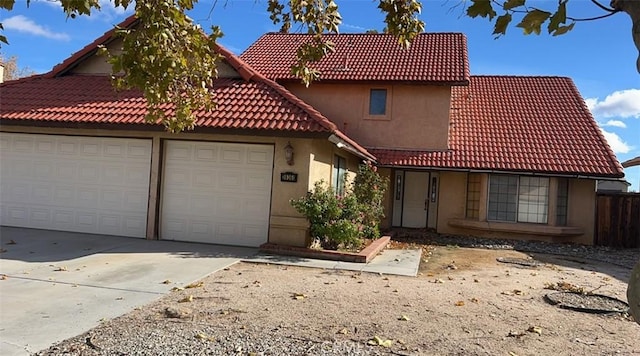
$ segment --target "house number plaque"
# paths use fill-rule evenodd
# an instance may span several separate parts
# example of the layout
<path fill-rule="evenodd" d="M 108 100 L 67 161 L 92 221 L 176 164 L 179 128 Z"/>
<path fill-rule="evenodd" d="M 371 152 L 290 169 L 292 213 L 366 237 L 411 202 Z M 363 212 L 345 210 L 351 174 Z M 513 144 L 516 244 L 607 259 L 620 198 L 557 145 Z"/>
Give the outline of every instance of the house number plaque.
<path fill-rule="evenodd" d="M 297 182 L 298 178 L 298 174 L 293 172 L 282 172 L 281 175 L 281 182 Z"/>

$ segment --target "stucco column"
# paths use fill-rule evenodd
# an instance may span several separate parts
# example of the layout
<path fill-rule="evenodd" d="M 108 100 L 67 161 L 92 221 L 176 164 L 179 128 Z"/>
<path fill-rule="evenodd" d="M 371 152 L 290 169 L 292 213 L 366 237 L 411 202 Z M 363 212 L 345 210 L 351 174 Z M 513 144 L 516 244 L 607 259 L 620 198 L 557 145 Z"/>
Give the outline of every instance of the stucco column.
<path fill-rule="evenodd" d="M 547 223 L 551 226 L 557 226 L 557 215 L 558 183 L 558 178 L 552 176 L 549 180 L 549 188 L 548 197 L 549 195 L 548 204 L 548 219 Z"/>
<path fill-rule="evenodd" d="M 160 178 L 159 171 L 160 171 L 161 151 L 161 142 L 160 137 L 152 137 L 151 169 L 149 187 L 149 193 L 147 217 L 147 224 L 146 239 L 151 240 L 158 239 L 157 225 L 156 223 L 158 219 L 158 211 L 157 207 Z"/>
<path fill-rule="evenodd" d="M 486 221 L 487 219 L 488 192 L 489 188 L 489 174 L 485 173 L 481 173 L 480 192 L 480 198 L 479 202 L 478 221 Z"/>

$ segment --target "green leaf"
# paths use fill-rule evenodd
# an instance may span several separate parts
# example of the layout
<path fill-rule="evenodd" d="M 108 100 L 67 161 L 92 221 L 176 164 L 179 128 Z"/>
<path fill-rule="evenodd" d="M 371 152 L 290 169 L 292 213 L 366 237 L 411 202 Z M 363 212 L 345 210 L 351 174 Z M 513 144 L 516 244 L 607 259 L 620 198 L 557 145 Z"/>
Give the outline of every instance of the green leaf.
<path fill-rule="evenodd" d="M 552 35 L 555 36 L 557 36 L 565 34 L 573 29 L 575 23 L 571 23 L 570 25 L 566 26 L 560 26 L 554 31 Z"/>
<path fill-rule="evenodd" d="M 551 17 L 548 26 L 548 32 L 551 33 L 557 30 L 562 23 L 563 25 L 566 21 L 566 0 L 563 1 L 561 0 L 558 6 L 558 10 Z"/>
<path fill-rule="evenodd" d="M 467 8 L 467 16 L 474 18 L 480 16 L 484 18 L 489 17 L 490 20 L 498 14 L 492 8 L 491 0 L 471 0 L 474 4 Z"/>
<path fill-rule="evenodd" d="M 7 39 L 6 36 L 2 35 L 0 35 L 0 42 L 2 42 L 6 44 L 9 44 Z"/>
<path fill-rule="evenodd" d="M 528 35 L 534 33 L 539 35 L 541 30 L 541 25 L 551 16 L 550 12 L 535 9 L 526 14 L 521 22 L 516 26 L 523 29 L 524 34 Z"/>
<path fill-rule="evenodd" d="M 526 0 L 507 0 L 503 5 L 503 9 L 505 10 L 509 10 L 515 8 L 525 5 Z"/>
<path fill-rule="evenodd" d="M 505 35 L 507 30 L 508 26 L 512 19 L 512 15 L 508 13 L 506 13 L 503 15 L 498 17 L 496 21 L 493 34 L 497 35 L 496 38 L 502 35 Z"/>
<path fill-rule="evenodd" d="M 10 11 L 12 10 L 15 3 L 15 0 L 0 0 L 0 8 Z"/>

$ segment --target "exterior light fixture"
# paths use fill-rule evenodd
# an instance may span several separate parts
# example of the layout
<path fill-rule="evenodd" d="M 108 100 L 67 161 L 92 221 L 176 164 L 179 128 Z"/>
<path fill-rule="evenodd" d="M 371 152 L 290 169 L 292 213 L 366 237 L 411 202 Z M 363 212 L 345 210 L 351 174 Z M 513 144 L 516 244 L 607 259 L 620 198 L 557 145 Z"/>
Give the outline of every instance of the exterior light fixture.
<path fill-rule="evenodd" d="M 288 144 L 284 147 L 285 157 L 287 164 L 291 166 L 294 164 L 294 149 L 291 145 L 289 141 Z"/>

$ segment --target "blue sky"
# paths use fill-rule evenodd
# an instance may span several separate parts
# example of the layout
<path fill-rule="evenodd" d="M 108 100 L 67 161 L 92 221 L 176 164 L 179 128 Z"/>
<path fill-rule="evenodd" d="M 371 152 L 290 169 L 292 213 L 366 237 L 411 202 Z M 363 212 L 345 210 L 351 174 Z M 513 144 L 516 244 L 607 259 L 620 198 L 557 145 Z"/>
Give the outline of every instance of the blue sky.
<path fill-rule="evenodd" d="M 428 32 L 463 32 L 468 38 L 471 74 L 555 75 L 571 77 L 587 102 L 610 145 L 621 162 L 640 155 L 640 78 L 635 65 L 638 54 L 631 37 L 631 20 L 626 14 L 617 14 L 605 19 L 577 23 L 573 31 L 563 36 L 524 36 L 519 28 L 509 27 L 507 35 L 495 40 L 491 34 L 493 26 L 484 19 L 470 19 L 463 16 L 463 9 L 458 0 L 423 0 L 422 18 Z M 12 12 L 0 11 L 0 20 L 5 28 L 4 34 L 9 38 L 10 44 L 2 46 L 0 50 L 5 57 L 18 56 L 20 66 L 26 66 L 37 72 L 45 72 L 105 32 L 132 13 L 131 9 L 127 10 L 113 8 L 109 0 L 101 0 L 104 10 L 89 17 L 66 19 L 56 0 L 33 0 L 27 9 L 26 0 L 18 0 Z M 280 27 L 272 24 L 266 12 L 266 0 L 201 0 L 189 15 L 206 30 L 213 25 L 220 25 L 225 35 L 219 42 L 238 55 L 265 32 L 277 31 Z M 383 17 L 372 0 L 338 0 L 343 20 L 340 32 L 362 32 L 368 29 L 383 30 Z M 570 0 L 568 8 L 569 16 L 585 18 L 605 14 L 588 0 Z M 632 185 L 631 190 L 640 191 L 640 167 L 625 169 L 626 178 Z M 531 5 L 551 10 L 557 1 L 529 1 Z"/>

